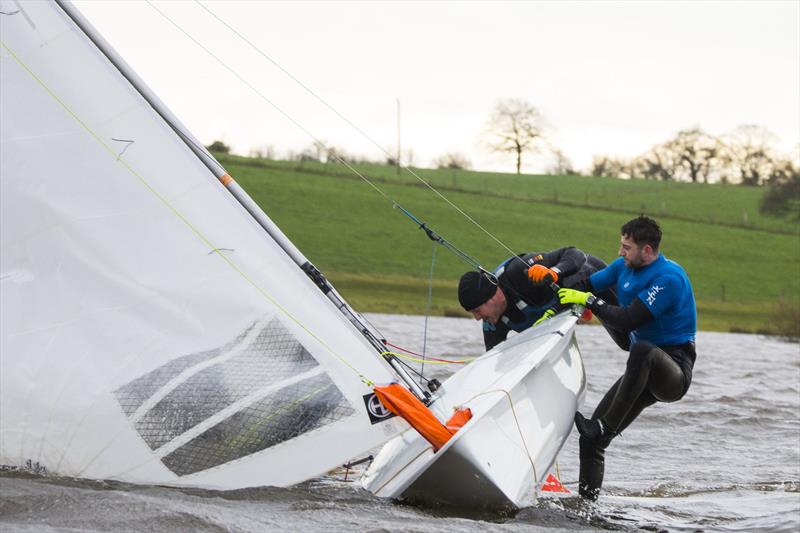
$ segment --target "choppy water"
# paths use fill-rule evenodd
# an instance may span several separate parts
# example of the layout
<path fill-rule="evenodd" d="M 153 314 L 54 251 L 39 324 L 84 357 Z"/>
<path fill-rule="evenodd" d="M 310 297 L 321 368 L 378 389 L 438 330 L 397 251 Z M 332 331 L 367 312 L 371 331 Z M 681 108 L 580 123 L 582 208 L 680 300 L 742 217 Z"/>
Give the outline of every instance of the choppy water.
<path fill-rule="evenodd" d="M 541 498 L 536 505 L 513 514 L 475 514 L 465 510 L 419 508 L 378 499 L 337 473 L 288 489 L 265 488 L 223 493 L 49 478 L 19 474 L 0 474 L 0 531 L 282 531 L 417 531 L 421 532 L 534 531 L 800 531 L 800 345 L 760 336 L 716 333 L 699 333 L 693 385 L 686 397 L 676 404 L 659 404 L 647 410 L 607 451 L 605 492 L 594 505 L 574 496 Z M 626 358 L 599 327 L 581 326 L 577 332 L 588 376 L 587 415 L 623 370 Z M 467 319 L 433 318 L 429 324 L 428 354 L 478 355 L 482 343 L 478 324 Z M 422 348 L 422 317 L 373 315 L 369 317 L 392 342 L 413 350 Z M 571 435 L 558 461 L 562 478 L 570 489 L 576 490 L 578 462 L 576 434 Z"/>

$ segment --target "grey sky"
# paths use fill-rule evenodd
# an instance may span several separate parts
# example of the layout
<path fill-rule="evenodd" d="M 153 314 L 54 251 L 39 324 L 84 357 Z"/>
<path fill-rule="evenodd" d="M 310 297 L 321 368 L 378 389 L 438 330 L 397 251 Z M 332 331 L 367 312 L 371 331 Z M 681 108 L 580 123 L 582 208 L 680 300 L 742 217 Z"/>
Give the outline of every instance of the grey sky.
<path fill-rule="evenodd" d="M 480 142 L 480 132 L 496 100 L 506 97 L 522 98 L 539 107 L 552 126 L 553 140 L 580 169 L 588 166 L 594 153 L 632 157 L 683 129 L 698 126 L 718 136 L 742 124 L 764 125 L 780 138 L 780 149 L 796 154 L 800 140 L 800 1 L 761 2 L 391 2 L 206 2 L 210 8 L 390 152 L 396 147 L 396 97 L 401 101 L 402 148 L 413 150 L 415 164 L 423 166 L 450 150 L 468 155 L 476 168 L 513 171 L 513 159 L 489 154 Z M 145 2 L 75 1 L 78 7 L 203 142 L 220 138 L 245 155 L 251 147 L 271 144 L 281 153 L 308 147 L 313 141 L 196 46 Z M 217 22 L 194 1 L 154 3 L 316 137 L 354 154 L 380 158 L 377 148 Z M 523 170 L 538 171 L 545 162 L 532 162 Z"/>

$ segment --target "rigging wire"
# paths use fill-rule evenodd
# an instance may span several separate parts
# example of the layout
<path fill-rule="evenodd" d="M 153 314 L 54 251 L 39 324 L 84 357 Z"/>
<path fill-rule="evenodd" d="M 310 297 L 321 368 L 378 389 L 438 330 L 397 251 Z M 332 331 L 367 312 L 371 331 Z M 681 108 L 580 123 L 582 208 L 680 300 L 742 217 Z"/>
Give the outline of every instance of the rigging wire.
<path fill-rule="evenodd" d="M 338 116 L 357 131 L 366 139 L 385 154 L 387 158 L 392 158 L 391 154 L 361 129 L 288 71 L 276 61 L 264 52 L 238 31 L 198 0 L 194 1 L 228 29 L 235 34 L 268 61 L 297 83 L 316 99 Z M 442 199 L 512 255 L 516 255 L 511 249 L 459 207 L 447 198 L 410 168 L 402 165 L 398 159 L 398 166 L 405 170 Z"/>
<path fill-rule="evenodd" d="M 433 279 L 437 248 L 435 242 L 432 248 L 432 260 L 429 274 L 428 293 L 424 323 L 423 334 L 423 341 L 422 356 L 423 360 L 421 370 L 421 372 L 424 376 L 425 360 L 426 356 L 428 323 L 432 304 L 432 299 Z"/>
<path fill-rule="evenodd" d="M 166 20 L 215 60 L 245 85 L 313 140 L 316 145 L 323 148 L 327 148 L 326 144 L 270 99 L 209 49 L 192 36 L 165 13 L 153 4 L 150 0 L 145 1 Z M 293 75 L 205 5 L 198 0 L 194 0 L 198 5 L 268 61 L 302 87 L 310 94 L 347 123 L 390 158 L 389 153 L 360 128 L 339 112 Z M 496 280 L 492 274 L 481 267 L 478 262 L 446 240 L 437 235 L 438 239 L 434 239 L 428 231 L 427 227 L 389 195 L 338 155 L 334 153 L 334 159 L 346 167 L 369 185 L 382 196 L 424 229 L 430 238 L 437 241 L 459 257 L 486 275 L 489 280 L 496 284 Z M 513 256 L 517 255 L 506 245 L 462 209 L 447 198 L 410 168 L 400 165 L 404 169 L 453 208 Z"/>

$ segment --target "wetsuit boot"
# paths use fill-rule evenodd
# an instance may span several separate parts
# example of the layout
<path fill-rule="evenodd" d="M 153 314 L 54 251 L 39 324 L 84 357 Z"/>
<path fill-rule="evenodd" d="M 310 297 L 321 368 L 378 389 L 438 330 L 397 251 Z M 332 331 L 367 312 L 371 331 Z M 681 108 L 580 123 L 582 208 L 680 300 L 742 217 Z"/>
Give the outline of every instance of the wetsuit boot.
<path fill-rule="evenodd" d="M 576 427 L 582 437 L 596 445 L 606 448 L 617 433 L 611 429 L 600 419 L 596 418 L 586 419 L 580 412 L 576 412 L 574 419 Z"/>
<path fill-rule="evenodd" d="M 604 456 L 605 448 L 594 443 L 583 437 L 580 437 L 579 442 L 580 470 L 579 468 L 579 493 L 581 497 L 591 501 L 596 501 L 598 497 L 603 483 L 604 473 Z"/>

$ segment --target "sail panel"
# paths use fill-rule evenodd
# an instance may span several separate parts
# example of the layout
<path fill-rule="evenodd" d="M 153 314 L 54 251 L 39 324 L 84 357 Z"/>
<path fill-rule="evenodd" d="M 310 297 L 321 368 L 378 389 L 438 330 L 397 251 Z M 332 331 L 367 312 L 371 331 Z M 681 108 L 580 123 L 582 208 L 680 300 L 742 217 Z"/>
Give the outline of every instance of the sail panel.
<path fill-rule="evenodd" d="M 391 437 L 402 427 L 395 421 L 371 424 L 362 397 L 371 392 L 362 377 L 384 383 L 393 377 L 375 352 L 240 205 L 56 4 L 49 2 L 12 3 L 2 0 L 2 10 L 18 14 L 0 16 L 3 46 L 0 55 L 0 376 L 0 463 L 19 466 L 31 461 L 59 474 L 221 488 L 294 483 L 315 475 Z M 320 425 L 276 445 L 236 458 L 236 467 L 216 466 L 208 477 L 193 468 L 167 468 L 152 446 L 179 446 L 217 417 L 248 409 L 256 386 L 229 372 L 238 350 L 247 349 L 247 336 L 267 324 L 280 324 L 299 353 L 307 353 L 350 408 L 343 410 L 333 394 L 338 417 L 322 417 Z M 150 446 L 136 426 L 174 408 L 184 409 L 185 417 Z M 187 394 L 192 380 L 214 373 L 221 386 L 207 396 Z M 254 375 L 276 368 L 276 351 L 261 345 L 266 363 Z M 237 389 L 222 402 L 214 392 Z M 253 358 L 238 371 L 256 368 Z M 297 459 L 282 450 L 288 446 L 297 451 Z M 182 477 L 175 470 L 194 473 Z"/>

